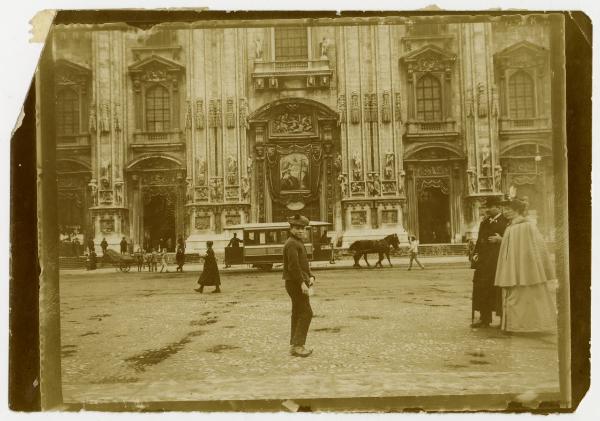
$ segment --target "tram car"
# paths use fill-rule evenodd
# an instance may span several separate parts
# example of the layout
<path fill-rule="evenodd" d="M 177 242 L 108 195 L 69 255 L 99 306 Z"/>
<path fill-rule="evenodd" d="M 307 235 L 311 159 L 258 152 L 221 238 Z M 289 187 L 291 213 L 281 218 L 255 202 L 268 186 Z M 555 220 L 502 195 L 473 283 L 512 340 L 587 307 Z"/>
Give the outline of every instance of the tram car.
<path fill-rule="evenodd" d="M 249 264 L 261 270 L 271 270 L 274 264 L 283 262 L 283 247 L 289 235 L 289 224 L 285 222 L 274 222 L 270 223 L 259 223 L 231 226 L 227 228 L 231 235 L 235 232 L 243 242 L 241 247 L 225 247 L 225 265 Z M 311 221 L 307 227 L 304 237 L 304 241 L 309 261 L 327 261 L 334 263 L 333 245 L 327 231 L 331 224 L 319 221 Z"/>

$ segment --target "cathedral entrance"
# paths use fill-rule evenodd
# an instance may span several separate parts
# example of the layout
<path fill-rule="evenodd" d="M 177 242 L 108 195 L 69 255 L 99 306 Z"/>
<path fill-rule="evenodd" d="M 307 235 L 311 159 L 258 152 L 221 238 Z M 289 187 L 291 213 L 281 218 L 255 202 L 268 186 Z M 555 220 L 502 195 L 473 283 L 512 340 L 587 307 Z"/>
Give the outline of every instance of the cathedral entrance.
<path fill-rule="evenodd" d="M 312 220 L 334 221 L 335 193 L 334 156 L 339 153 L 339 131 L 337 127 L 337 114 L 322 103 L 302 98 L 287 98 L 268 104 L 255 112 L 249 119 L 252 133 L 251 138 L 256 159 L 254 181 L 258 192 L 257 199 L 252 208 L 254 220 L 261 222 L 276 221 L 286 221 L 289 216 L 300 213 Z"/>
<path fill-rule="evenodd" d="M 176 241 L 175 199 L 174 195 L 163 194 L 144 197 L 143 221 L 144 233 L 144 247 L 146 250 L 167 248 L 169 252 L 173 251 Z"/>
<path fill-rule="evenodd" d="M 431 188 L 425 188 L 419 193 L 418 204 L 419 238 L 421 244 L 436 243 L 449 243 L 451 238 L 450 209 L 449 194 L 443 192 L 441 188 L 429 187 Z"/>

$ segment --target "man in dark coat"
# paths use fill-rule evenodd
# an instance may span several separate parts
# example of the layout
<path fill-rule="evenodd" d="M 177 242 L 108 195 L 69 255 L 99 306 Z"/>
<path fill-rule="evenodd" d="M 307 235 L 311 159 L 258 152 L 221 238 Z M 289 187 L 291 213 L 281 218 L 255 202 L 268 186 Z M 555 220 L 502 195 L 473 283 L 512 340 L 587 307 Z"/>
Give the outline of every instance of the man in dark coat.
<path fill-rule="evenodd" d="M 208 240 L 206 254 L 204 258 L 204 263 L 203 270 L 198 280 L 199 288 L 195 289 L 195 291 L 202 293 L 205 286 L 217 286 L 213 292 L 214 293 L 221 293 L 220 284 L 221 284 L 219 272 L 214 252 L 212 248 L 213 242 Z"/>
<path fill-rule="evenodd" d="M 283 248 L 283 275 L 286 290 L 291 299 L 292 305 L 291 323 L 290 354 L 294 356 L 307 357 L 313 352 L 304 347 L 307 334 L 313 315 L 309 297 L 314 278 L 310 270 L 306 250 L 302 240 L 309 221 L 305 216 L 296 215 L 289 219 L 290 227 L 290 234 Z"/>
<path fill-rule="evenodd" d="M 128 245 L 127 241 L 125 237 L 122 237 L 122 239 L 120 243 L 120 253 L 122 254 L 126 254 L 127 252 Z"/>
<path fill-rule="evenodd" d="M 472 262 L 475 269 L 473 280 L 473 292 L 472 296 L 473 304 L 473 311 L 479 311 L 480 319 L 477 323 L 473 323 L 471 327 L 488 327 L 492 321 L 492 311 L 501 316 L 501 293 L 499 288 L 494 285 L 498 257 L 501 241 L 505 230 L 509 223 L 508 219 L 504 217 L 499 209 L 501 198 L 497 197 L 489 197 L 485 203 L 486 215 L 480 224 L 477 241 L 473 250 Z"/>
<path fill-rule="evenodd" d="M 236 249 L 234 250 L 226 250 L 226 256 L 230 253 L 235 254 L 234 259 L 239 252 L 240 254 L 240 243 L 244 242 L 237 237 L 237 233 L 234 233 L 227 246 L 225 247 L 228 249 Z M 226 263 L 225 268 L 227 268 L 231 267 L 231 266 L 226 259 Z"/>

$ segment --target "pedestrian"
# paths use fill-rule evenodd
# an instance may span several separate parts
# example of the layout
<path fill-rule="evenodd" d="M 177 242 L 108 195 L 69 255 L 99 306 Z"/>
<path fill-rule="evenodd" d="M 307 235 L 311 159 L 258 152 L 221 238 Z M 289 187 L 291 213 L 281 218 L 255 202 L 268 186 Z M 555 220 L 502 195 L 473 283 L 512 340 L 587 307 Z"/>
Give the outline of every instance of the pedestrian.
<path fill-rule="evenodd" d="M 415 236 L 410 236 L 409 239 L 409 255 L 410 257 L 408 269 L 410 271 L 412 268 L 413 261 L 415 261 L 421 269 L 425 269 L 423 265 L 419 262 L 418 256 L 419 250 L 418 252 L 419 242 Z"/>
<path fill-rule="evenodd" d="M 130 237 L 127 243 L 127 250 L 130 255 L 132 255 L 134 252 L 134 244 L 132 239 Z"/>
<path fill-rule="evenodd" d="M 86 263 L 87 270 L 96 270 L 96 254 L 93 250 L 87 254 Z"/>
<path fill-rule="evenodd" d="M 474 268 L 472 296 L 472 315 L 471 328 L 486 328 L 491 324 L 493 311 L 498 317 L 502 315 L 501 292 L 494 284 L 500 246 L 505 230 L 509 223 L 508 219 L 503 215 L 500 209 L 501 199 L 497 196 L 492 196 L 487 199 L 484 205 L 485 209 L 485 216 L 480 223 L 477 240 L 473 249 L 471 260 Z M 474 311 L 479 312 L 480 320 L 474 323 Z"/>
<path fill-rule="evenodd" d="M 182 248 L 178 246 L 176 254 L 176 262 L 178 266 L 177 265 L 176 271 L 179 272 L 183 272 L 183 266 L 185 262 L 185 254 L 183 248 Z"/>
<path fill-rule="evenodd" d="M 95 247 L 94 242 L 92 238 L 90 238 L 87 243 L 88 251 L 89 252 L 95 251 Z"/>
<path fill-rule="evenodd" d="M 237 237 L 237 233 L 234 233 L 227 246 L 227 248 L 235 249 L 236 250 L 231 250 L 232 253 L 236 253 L 236 255 L 239 251 L 240 243 L 244 242 Z M 232 266 L 226 262 L 225 268 L 229 268 Z"/>
<path fill-rule="evenodd" d="M 290 234 L 284 245 L 283 252 L 283 278 L 286 290 L 290 297 L 292 306 L 291 319 L 290 355 L 300 357 L 307 357 L 312 354 L 312 350 L 304 348 L 308 331 L 313 315 L 309 297 L 315 279 L 311 272 L 309 267 L 306 249 L 303 242 L 306 227 L 310 223 L 306 217 L 297 214 L 288 220 Z"/>
<path fill-rule="evenodd" d="M 136 260 L 137 264 L 138 272 L 141 272 L 143 268 L 144 264 L 145 256 L 144 257 L 145 251 L 140 247 L 138 247 L 138 249 L 136 253 Z"/>
<path fill-rule="evenodd" d="M 165 248 L 163 248 L 160 255 L 161 267 L 160 273 L 161 272 L 162 274 L 163 270 L 167 273 L 168 273 L 167 256 L 167 249 Z"/>
<path fill-rule="evenodd" d="M 213 293 L 221 293 L 220 284 L 221 284 L 219 272 L 214 252 L 212 248 L 213 242 L 208 240 L 206 254 L 204 257 L 204 263 L 203 270 L 198 279 L 199 288 L 195 289 L 195 291 L 202 293 L 205 286 L 214 286 L 216 287 Z"/>
<path fill-rule="evenodd" d="M 147 265 L 149 273 L 150 272 L 152 272 L 152 253 L 150 250 L 149 252 L 145 254 L 145 261 Z"/>
<path fill-rule="evenodd" d="M 72 242 L 73 252 L 75 257 L 79 257 L 80 253 L 80 245 L 79 241 L 77 237 L 75 237 Z"/>
<path fill-rule="evenodd" d="M 495 285 L 502 289 L 502 316 L 501 329 L 506 332 L 539 333 L 556 331 L 557 326 L 556 319 L 555 291 L 551 283 L 555 283 L 556 278 L 553 265 L 544 240 L 535 223 L 526 216 L 527 202 L 518 198 L 514 198 L 503 203 L 505 215 L 510 221 L 501 242 L 495 280 Z"/>
<path fill-rule="evenodd" d="M 127 249 L 128 245 L 126 238 L 123 236 L 121 241 L 120 244 L 120 252 L 121 254 L 125 254 L 127 253 Z"/>
<path fill-rule="evenodd" d="M 108 244 L 105 238 L 104 237 L 101 243 L 100 243 L 103 255 L 103 259 L 105 258 L 107 249 L 108 248 Z"/>
<path fill-rule="evenodd" d="M 158 255 L 155 247 L 152 249 L 151 258 L 151 271 L 153 272 L 157 272 Z"/>

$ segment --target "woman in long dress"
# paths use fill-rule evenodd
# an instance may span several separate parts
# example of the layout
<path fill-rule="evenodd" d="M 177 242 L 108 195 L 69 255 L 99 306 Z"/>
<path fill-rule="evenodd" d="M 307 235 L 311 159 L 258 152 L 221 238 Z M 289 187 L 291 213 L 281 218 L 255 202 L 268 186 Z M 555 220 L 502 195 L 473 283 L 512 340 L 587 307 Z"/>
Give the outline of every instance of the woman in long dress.
<path fill-rule="evenodd" d="M 212 248 L 213 242 L 208 240 L 206 254 L 204 258 L 204 263 L 203 270 L 198 280 L 199 288 L 195 289 L 195 291 L 202 293 L 205 286 L 217 286 L 213 292 L 214 293 L 221 293 L 220 286 L 220 277 L 218 268 L 214 252 Z"/>
<path fill-rule="evenodd" d="M 503 313 L 501 327 L 503 331 L 528 333 L 535 332 L 553 332 L 557 329 L 556 318 L 555 293 L 554 283 L 556 279 L 552 263 L 543 238 L 541 234 L 534 223 L 526 217 L 527 202 L 516 198 L 502 203 L 504 207 L 503 213 L 512 222 L 506 229 L 501 243 L 495 279 L 495 285 L 502 288 L 502 301 Z"/>

